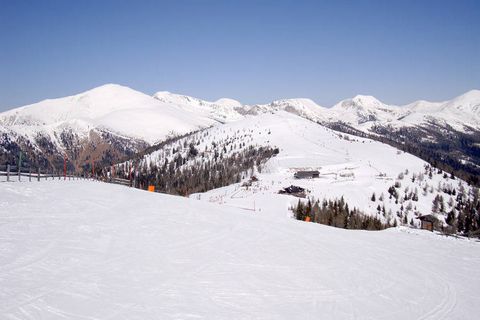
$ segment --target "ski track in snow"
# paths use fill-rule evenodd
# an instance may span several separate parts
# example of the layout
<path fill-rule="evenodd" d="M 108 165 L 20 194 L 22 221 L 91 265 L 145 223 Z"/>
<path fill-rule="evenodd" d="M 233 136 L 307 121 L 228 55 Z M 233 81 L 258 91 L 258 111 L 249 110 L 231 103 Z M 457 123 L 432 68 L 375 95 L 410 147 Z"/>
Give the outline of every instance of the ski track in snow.
<path fill-rule="evenodd" d="M 88 181 L 46 181 L 31 183 L 0 183 L 0 319 L 333 319 L 473 319 L 480 301 L 480 243 L 471 240 L 448 238 L 423 231 L 401 228 L 376 232 L 343 230 L 289 219 L 287 209 L 281 201 L 256 212 L 189 199 L 145 192 L 120 186 Z"/>

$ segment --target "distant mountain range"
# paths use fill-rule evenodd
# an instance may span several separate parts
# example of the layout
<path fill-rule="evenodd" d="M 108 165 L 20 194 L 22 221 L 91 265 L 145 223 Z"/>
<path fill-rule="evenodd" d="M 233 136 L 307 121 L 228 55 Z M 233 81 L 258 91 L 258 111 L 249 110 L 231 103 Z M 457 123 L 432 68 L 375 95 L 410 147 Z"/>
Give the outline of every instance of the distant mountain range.
<path fill-rule="evenodd" d="M 215 102 L 209 102 L 183 95 L 179 95 L 166 92 L 155 93 L 154 98 L 175 105 L 180 106 L 186 110 L 194 112 L 202 111 L 209 117 L 221 121 L 232 121 L 237 120 L 246 115 L 255 115 L 283 110 L 320 123 L 341 122 L 347 123 L 367 132 L 371 126 L 376 124 L 393 125 L 397 127 L 422 125 L 435 123 L 440 124 L 447 124 L 458 130 L 467 131 L 480 129 L 480 90 L 472 90 L 451 100 L 442 102 L 432 102 L 421 100 L 402 106 L 388 105 L 371 96 L 358 95 L 350 99 L 344 99 L 330 108 L 325 108 L 306 98 L 288 99 L 277 100 L 267 104 L 243 105 L 238 101 L 230 99 L 221 99 Z"/>
<path fill-rule="evenodd" d="M 338 130 L 356 134 L 365 134 L 371 137 L 386 137 L 390 134 L 406 130 L 421 135 L 418 141 L 435 142 L 446 132 L 456 135 L 474 135 L 480 132 L 480 90 L 472 90 L 449 101 L 439 102 L 417 101 L 404 106 L 388 105 L 371 96 L 358 95 L 353 98 L 344 100 L 329 108 L 320 106 L 310 99 L 286 99 L 274 101 L 268 104 L 244 105 L 235 100 L 226 98 L 211 102 L 192 97 L 166 92 L 158 92 L 151 96 L 120 85 L 107 84 L 79 94 L 63 98 L 50 99 L 0 113 L 0 161 L 13 163 L 20 149 L 24 152 L 26 161 L 45 167 L 57 167 L 66 154 L 72 169 L 88 168 L 94 160 L 106 164 L 120 160 L 166 139 L 220 124 L 239 120 L 261 114 L 285 111 Z M 463 161 L 476 164 L 470 153 L 461 151 Z M 389 137 L 388 139 L 402 144 L 401 140 Z"/>

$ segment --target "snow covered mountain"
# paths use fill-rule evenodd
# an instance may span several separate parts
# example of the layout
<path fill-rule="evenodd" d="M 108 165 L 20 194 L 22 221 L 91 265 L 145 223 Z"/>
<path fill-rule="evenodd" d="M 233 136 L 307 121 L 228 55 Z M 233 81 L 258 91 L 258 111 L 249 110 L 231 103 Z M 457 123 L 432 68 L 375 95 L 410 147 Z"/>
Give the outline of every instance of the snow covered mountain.
<path fill-rule="evenodd" d="M 147 146 L 173 136 L 180 135 L 216 124 L 219 122 L 196 110 L 186 110 L 179 104 L 159 100 L 142 93 L 120 85 L 108 84 L 76 95 L 63 98 L 45 100 L 38 103 L 14 109 L 0 114 L 0 133 L 2 137 L 2 148 L 7 149 L 7 142 L 14 149 L 28 150 L 26 158 L 32 161 L 40 157 L 43 163 L 52 162 L 66 154 L 76 169 L 91 161 L 103 160 L 109 162 L 142 150 Z"/>
<path fill-rule="evenodd" d="M 269 104 L 244 106 L 243 113 L 254 115 L 275 112 L 281 110 L 289 112 L 323 124 L 342 122 L 350 125 L 362 131 L 368 132 L 373 125 L 392 125 L 396 127 L 404 127 L 430 125 L 434 124 L 443 125 L 447 124 L 461 131 L 473 129 L 480 130 L 480 90 L 473 90 L 446 102 L 417 101 L 403 106 L 385 104 L 372 96 L 358 95 L 350 99 L 344 99 L 330 108 L 320 106 L 310 99 L 303 98 L 278 100 Z"/>
<path fill-rule="evenodd" d="M 176 104 L 158 100 L 130 88 L 112 84 L 108 84 L 77 95 L 64 98 L 45 100 L 41 102 L 11 110 L 0 114 L 0 123 L 13 129 L 24 130 L 26 134 L 35 133 L 42 130 L 50 133 L 66 127 L 75 129 L 80 132 L 87 132 L 91 129 L 107 130 L 112 133 L 145 141 L 151 143 L 161 140 L 170 134 L 175 133 L 182 134 L 199 128 L 203 128 L 214 124 L 216 122 L 193 112 L 185 112 Z"/>
<path fill-rule="evenodd" d="M 331 113 L 328 120 L 321 123 L 337 130 L 367 136 L 387 143 L 421 157 L 431 163 L 438 163 L 446 170 L 455 172 L 471 183 L 478 184 L 480 175 L 480 90 L 473 90 L 451 100 L 443 102 L 435 102 L 419 101 L 403 106 L 394 106 L 384 104 L 372 97 L 365 98 L 359 97 L 339 103 L 328 111 Z"/>
<path fill-rule="evenodd" d="M 45 126 L 54 127 L 70 126 L 78 128 L 93 128 L 106 129 L 114 133 L 143 140 L 150 143 L 161 140 L 171 132 L 184 133 L 195 128 L 207 127 L 218 122 L 229 122 L 242 119 L 244 115 L 255 115 L 280 111 L 286 111 L 319 122 L 344 122 L 363 129 L 365 123 L 407 125 L 420 125 L 437 121 L 461 128 L 467 126 L 480 129 L 480 90 L 473 90 L 451 100 L 442 102 L 417 101 L 404 106 L 387 105 L 372 96 L 358 95 L 350 99 L 343 100 L 330 108 L 325 108 L 306 98 L 276 100 L 268 104 L 244 105 L 233 99 L 224 98 L 211 102 L 188 96 L 162 91 L 155 94 L 151 97 L 142 93 L 120 85 L 108 84 L 77 95 L 64 98 L 45 100 L 41 102 L 0 113 L 0 125 L 19 129 L 22 125 L 27 133 L 29 128 Z M 136 126 L 138 116 L 145 125 Z"/>
<path fill-rule="evenodd" d="M 455 128 L 455 129 L 463 131 L 467 126 L 480 131 L 480 90 L 472 90 L 449 101 L 435 103 L 424 101 L 417 101 L 411 104 L 404 106 L 405 110 L 401 118 L 402 122 L 414 125 L 419 125 L 427 123 L 432 123 L 447 124 Z"/>
<path fill-rule="evenodd" d="M 345 125 L 368 134 L 383 136 L 404 128 L 415 129 L 415 133 L 428 141 L 440 140 L 446 130 L 456 130 L 460 133 L 480 131 L 480 90 L 473 90 L 449 101 L 437 103 L 418 101 L 405 106 L 394 106 L 385 104 L 373 97 L 360 95 L 340 102 L 331 108 L 321 107 L 312 100 L 303 98 L 278 100 L 268 104 L 244 105 L 237 101 L 226 98 L 211 102 L 184 95 L 162 92 L 150 96 L 120 85 L 109 84 L 70 97 L 51 99 L 0 113 L 0 148 L 4 151 L 0 157 L 0 161 L 14 162 L 19 150 L 25 150 L 27 160 L 44 166 L 50 164 L 51 168 L 62 162 L 63 154 L 67 154 L 74 168 L 88 166 L 91 161 L 101 161 L 106 164 L 131 155 L 165 139 L 223 123 L 227 123 L 267 113 L 288 112 L 324 125 L 337 128 L 337 124 Z M 462 161 L 475 162 L 468 154 L 461 157 Z M 458 150 L 461 155 L 463 150 Z"/>
<path fill-rule="evenodd" d="M 389 105 L 382 102 L 372 96 L 358 95 L 353 98 L 344 100 L 329 108 L 324 108 L 309 99 L 289 99 L 277 101 L 270 104 L 262 105 L 244 106 L 245 114 L 255 115 L 276 112 L 283 110 L 300 116 L 339 131 L 368 137 L 385 142 L 419 156 L 432 163 L 441 163 L 444 169 L 456 172 L 468 181 L 476 184 L 480 183 L 480 111 L 480 90 L 473 90 L 451 100 L 443 102 L 435 102 L 419 101 L 403 106 Z"/>
<path fill-rule="evenodd" d="M 402 110 L 400 107 L 392 106 L 388 106 L 372 96 L 357 95 L 353 98 L 344 100 L 340 102 L 327 111 L 329 121 L 340 121 L 355 125 L 361 126 L 366 123 L 376 122 L 385 123 L 391 122 L 399 118 L 402 114 Z"/>
<path fill-rule="evenodd" d="M 380 125 L 392 125 L 397 127 L 406 126 L 415 126 L 436 125 L 443 126 L 448 125 L 459 131 L 468 131 L 471 129 L 480 130 L 480 90 L 472 90 L 460 96 L 448 101 L 442 102 L 417 101 L 404 106 L 387 105 L 370 96 L 358 96 L 352 99 L 345 100 L 334 106 L 331 110 L 334 114 L 330 119 L 332 121 L 343 121 L 352 125 L 361 130 L 366 130 L 373 124 Z M 370 126 L 364 126 L 368 122 Z"/>

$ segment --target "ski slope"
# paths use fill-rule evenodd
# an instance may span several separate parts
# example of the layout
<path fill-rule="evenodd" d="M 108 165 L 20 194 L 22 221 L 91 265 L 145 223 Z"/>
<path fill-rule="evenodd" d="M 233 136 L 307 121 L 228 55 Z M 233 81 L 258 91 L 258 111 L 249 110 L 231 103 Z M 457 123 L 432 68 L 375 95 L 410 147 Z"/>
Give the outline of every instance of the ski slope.
<path fill-rule="evenodd" d="M 343 197 L 350 207 L 354 207 L 385 222 L 403 224 L 405 219 L 415 225 L 419 226 L 418 216 L 432 213 L 432 200 L 440 193 L 450 205 L 446 205 L 447 212 L 457 205 L 456 197 L 442 192 L 441 189 L 465 189 L 465 197 L 471 197 L 472 188 L 464 181 L 447 177 L 435 170 L 430 178 L 425 172 L 426 162 L 410 154 L 402 152 L 388 145 L 371 140 L 336 132 L 299 116 L 283 111 L 279 111 L 273 114 L 263 114 L 256 116 L 247 116 L 245 119 L 210 128 L 191 135 L 144 156 L 138 167 L 161 166 L 167 161 L 171 161 L 180 154 L 188 159 L 189 145 L 193 144 L 199 151 L 197 156 L 188 160 L 182 169 L 187 166 L 200 167 L 202 163 L 214 161 L 213 145 L 226 158 L 239 151 L 246 150 L 251 147 L 266 146 L 279 149 L 279 154 L 267 161 L 260 172 L 251 172 L 245 173 L 246 178 L 239 183 L 212 190 L 204 194 L 193 194 L 192 198 L 208 202 L 215 202 L 232 206 L 253 209 L 254 205 L 258 209 L 268 208 L 274 201 L 288 197 L 277 193 L 292 184 L 307 189 L 307 196 L 320 200 L 331 200 Z M 321 177 L 314 179 L 295 179 L 294 173 L 302 170 L 318 170 Z M 397 189 L 399 201 L 389 197 L 388 188 L 397 183 L 401 185 Z M 259 180 L 248 187 L 242 186 L 253 173 Z M 404 196 L 413 193 L 417 194 L 418 201 L 414 201 Z M 289 197 L 292 206 L 299 198 Z M 445 215 L 438 215 L 439 221 L 444 221 Z M 384 212 L 377 211 L 379 206 L 385 208 Z M 372 194 L 376 194 L 376 201 L 371 200 Z M 170 153 L 171 149 L 177 149 L 175 154 Z"/>
<path fill-rule="evenodd" d="M 343 230 L 294 220 L 288 216 L 288 198 L 279 198 L 261 211 L 253 211 L 90 181 L 44 181 L 27 183 L 0 183 L 0 319 L 474 319 L 478 312 L 480 280 L 480 243 L 464 239 L 446 238 L 429 232 L 403 228 L 375 232 Z"/>

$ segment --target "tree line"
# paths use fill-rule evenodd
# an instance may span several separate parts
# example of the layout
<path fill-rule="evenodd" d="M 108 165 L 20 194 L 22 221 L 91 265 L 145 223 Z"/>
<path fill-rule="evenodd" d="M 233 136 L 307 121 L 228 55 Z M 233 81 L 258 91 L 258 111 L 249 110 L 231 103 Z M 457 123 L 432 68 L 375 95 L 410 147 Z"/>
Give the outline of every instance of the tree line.
<path fill-rule="evenodd" d="M 392 225 L 388 222 L 384 223 L 378 218 L 371 216 L 365 214 L 356 208 L 350 209 L 342 196 L 340 199 L 335 199 L 331 200 L 323 199 L 323 201 L 315 200 L 310 197 L 305 204 L 301 199 L 292 209 L 295 218 L 298 220 L 313 222 L 345 229 L 379 230 L 382 230 L 391 226 L 396 226 L 396 222 Z"/>
<path fill-rule="evenodd" d="M 193 193 L 202 192 L 230 185 L 234 183 L 238 183 L 256 168 L 260 171 L 262 166 L 266 161 L 279 152 L 277 148 L 261 146 L 258 147 L 250 146 L 244 149 L 230 153 L 227 155 L 222 152 L 216 152 L 212 158 L 202 156 L 192 143 L 186 156 L 178 152 L 170 161 L 166 157 L 162 164 L 143 162 L 135 173 L 135 186 L 146 190 L 149 185 L 153 185 L 157 191 L 170 194 L 185 196 Z M 128 164 L 120 164 L 118 173 L 122 178 L 129 179 L 131 173 Z"/>

